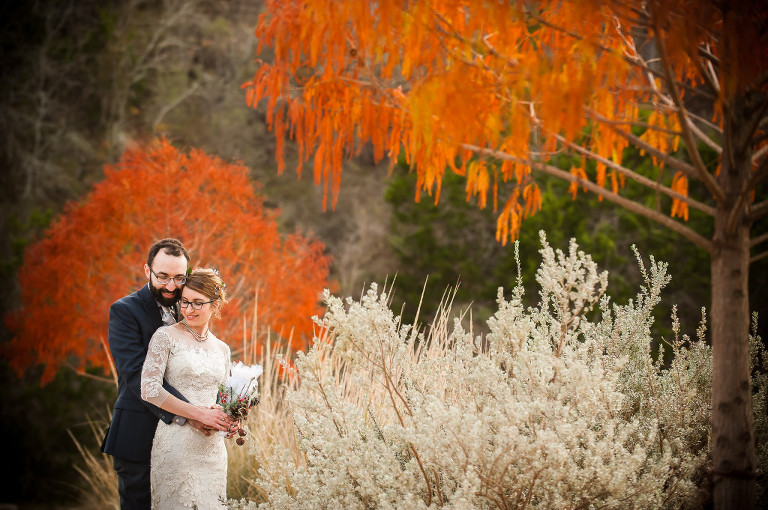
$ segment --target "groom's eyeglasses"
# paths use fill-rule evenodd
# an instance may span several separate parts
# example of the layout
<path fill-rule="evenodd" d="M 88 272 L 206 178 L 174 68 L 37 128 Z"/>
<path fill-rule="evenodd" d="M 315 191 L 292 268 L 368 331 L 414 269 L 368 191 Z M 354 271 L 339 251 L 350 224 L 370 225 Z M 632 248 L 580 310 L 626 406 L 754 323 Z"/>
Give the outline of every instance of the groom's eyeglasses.
<path fill-rule="evenodd" d="M 158 283 L 162 285 L 167 285 L 172 280 L 176 286 L 182 286 L 186 281 L 186 277 L 184 276 L 169 277 L 167 276 L 162 277 L 155 272 L 150 266 L 150 271 L 156 278 Z"/>
<path fill-rule="evenodd" d="M 185 309 L 191 305 L 193 309 L 198 311 L 202 309 L 203 305 L 216 301 L 216 299 L 204 302 L 196 301 L 189 301 L 183 298 L 180 303 L 180 307 Z"/>

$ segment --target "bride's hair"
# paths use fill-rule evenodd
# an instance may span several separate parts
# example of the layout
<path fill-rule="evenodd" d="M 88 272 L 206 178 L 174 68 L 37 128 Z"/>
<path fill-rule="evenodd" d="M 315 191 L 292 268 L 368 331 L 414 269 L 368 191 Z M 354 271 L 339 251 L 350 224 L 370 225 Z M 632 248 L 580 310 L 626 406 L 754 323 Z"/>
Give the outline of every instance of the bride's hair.
<path fill-rule="evenodd" d="M 220 310 L 228 301 L 226 286 L 222 279 L 219 275 L 217 270 L 209 268 L 201 268 L 199 267 L 192 270 L 186 279 L 184 287 L 193 290 L 202 294 L 211 300 L 215 299 L 219 301 L 219 305 L 214 307 L 213 317 L 217 318 L 221 317 Z"/>

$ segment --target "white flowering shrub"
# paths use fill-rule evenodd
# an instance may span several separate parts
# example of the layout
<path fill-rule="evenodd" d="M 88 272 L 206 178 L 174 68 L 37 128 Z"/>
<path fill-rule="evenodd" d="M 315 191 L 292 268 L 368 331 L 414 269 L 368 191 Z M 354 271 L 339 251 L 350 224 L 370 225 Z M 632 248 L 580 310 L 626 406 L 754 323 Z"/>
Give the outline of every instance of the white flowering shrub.
<path fill-rule="evenodd" d="M 752 400 L 753 408 L 757 470 L 759 474 L 757 482 L 757 508 L 768 508 L 768 367 L 768 356 L 761 339 L 757 332 L 758 315 L 754 312 L 752 323 L 752 331 L 749 339 L 750 343 L 751 364 L 753 373 L 752 378 L 753 399 Z"/>
<path fill-rule="evenodd" d="M 451 320 L 447 306 L 425 333 L 403 323 L 388 307 L 388 292 L 373 285 L 360 301 L 340 300 L 326 292 L 327 314 L 316 322 L 320 327 L 313 349 L 295 360 L 301 385 L 287 394 L 301 456 L 273 443 L 270 451 L 253 451 L 261 460 L 260 478 L 256 480 L 267 501 L 257 507 L 281 509 L 306 508 L 382 509 L 442 507 L 460 509 L 491 508 L 661 508 L 699 505 L 709 452 L 708 435 L 710 412 L 711 352 L 703 340 L 703 324 L 695 341 L 679 334 L 677 320 L 673 316 L 674 338 L 662 340 L 673 359 L 666 365 L 652 357 L 651 346 L 652 311 L 668 278 L 666 265 L 651 259 L 647 269 L 638 257 L 645 283 L 636 298 L 625 305 L 613 304 L 605 294 L 608 276 L 572 241 L 567 253 L 551 248 L 542 233 L 542 263 L 537 275 L 541 300 L 537 307 L 524 308 L 521 282 L 507 300 L 499 290 L 498 311 L 488 322 L 490 331 L 484 338 L 462 328 L 462 316 Z M 230 508 L 256 508 L 256 503 L 230 502 Z"/>

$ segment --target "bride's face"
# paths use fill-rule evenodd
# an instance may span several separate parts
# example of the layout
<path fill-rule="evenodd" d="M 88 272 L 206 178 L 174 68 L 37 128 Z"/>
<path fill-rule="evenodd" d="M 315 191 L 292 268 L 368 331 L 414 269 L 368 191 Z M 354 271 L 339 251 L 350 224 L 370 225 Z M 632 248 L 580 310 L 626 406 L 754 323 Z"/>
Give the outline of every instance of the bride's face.
<path fill-rule="evenodd" d="M 181 303 L 181 312 L 185 319 L 188 325 L 202 327 L 206 325 L 211 319 L 217 301 L 209 302 L 211 299 L 201 293 L 185 287 L 182 292 Z M 200 303 L 206 303 L 198 310 L 196 309 Z"/>

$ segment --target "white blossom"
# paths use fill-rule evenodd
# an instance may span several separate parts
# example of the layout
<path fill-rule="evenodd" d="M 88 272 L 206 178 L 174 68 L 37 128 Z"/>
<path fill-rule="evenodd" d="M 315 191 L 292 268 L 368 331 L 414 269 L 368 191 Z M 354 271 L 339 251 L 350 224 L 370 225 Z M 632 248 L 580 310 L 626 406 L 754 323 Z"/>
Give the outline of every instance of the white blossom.
<path fill-rule="evenodd" d="M 625 305 L 613 304 L 605 294 L 609 277 L 572 240 L 567 253 L 551 249 L 542 233 L 542 263 L 536 277 L 540 290 L 540 305 L 525 309 L 520 282 L 508 301 L 500 289 L 496 314 L 488 321 L 489 332 L 485 338 L 475 337 L 444 309 L 429 329 L 407 326 L 389 308 L 389 293 L 373 284 L 359 301 L 338 299 L 326 291 L 327 313 L 316 320 L 322 331 L 311 350 L 296 359 L 301 385 L 287 396 L 302 456 L 290 469 L 279 465 L 297 458 L 278 446 L 262 459 L 261 479 L 255 480 L 269 499 L 258 508 L 414 509 L 440 507 L 455 509 L 512 508 L 660 508 L 695 505 L 709 456 L 707 429 L 710 415 L 711 353 L 703 339 L 675 338 L 664 341 L 674 356 L 669 366 L 651 356 L 652 311 L 668 278 L 665 265 L 652 259 L 647 269 L 638 256 L 644 283 L 638 296 Z M 232 508 L 249 508 L 243 501 Z"/>
<path fill-rule="evenodd" d="M 246 365 L 239 361 L 231 366 L 229 375 L 226 382 L 226 387 L 231 390 L 234 395 L 248 395 L 258 387 L 258 378 L 263 372 L 263 367 L 257 364 L 251 365 Z"/>

